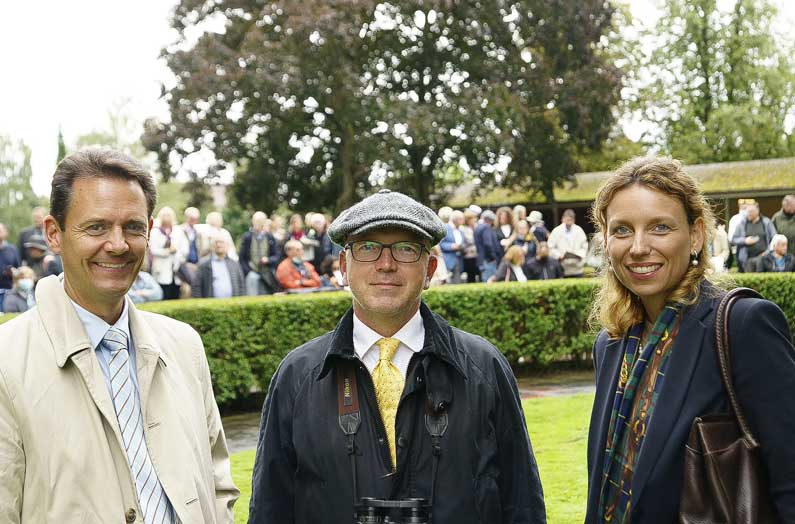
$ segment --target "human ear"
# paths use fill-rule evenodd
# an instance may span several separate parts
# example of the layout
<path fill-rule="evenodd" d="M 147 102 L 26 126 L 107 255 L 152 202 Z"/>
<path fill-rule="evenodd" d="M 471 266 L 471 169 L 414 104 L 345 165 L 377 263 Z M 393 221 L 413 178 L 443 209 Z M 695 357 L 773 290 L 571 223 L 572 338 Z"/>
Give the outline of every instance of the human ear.
<path fill-rule="evenodd" d="M 63 233 L 56 219 L 51 215 L 47 215 L 44 219 L 44 233 L 48 244 L 52 252 L 56 254 L 61 254 L 61 245 L 62 239 L 61 237 Z"/>

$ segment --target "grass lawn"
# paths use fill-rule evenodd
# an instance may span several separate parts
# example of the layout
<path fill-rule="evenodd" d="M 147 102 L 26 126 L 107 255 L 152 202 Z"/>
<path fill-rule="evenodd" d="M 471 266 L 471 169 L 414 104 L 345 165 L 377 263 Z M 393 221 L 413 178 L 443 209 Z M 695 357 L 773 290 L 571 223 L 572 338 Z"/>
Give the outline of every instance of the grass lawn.
<path fill-rule="evenodd" d="M 593 397 L 592 393 L 572 396 L 533 399 L 522 401 L 536 458 L 538 463 L 545 494 L 547 514 L 547 521 L 552 524 L 570 524 L 581 523 L 584 519 L 585 501 L 587 484 L 586 465 L 586 449 L 588 425 Z M 232 470 L 234 481 L 242 493 L 235 507 L 235 524 L 243 524 L 247 522 L 254 454 L 253 450 L 232 455 Z"/>

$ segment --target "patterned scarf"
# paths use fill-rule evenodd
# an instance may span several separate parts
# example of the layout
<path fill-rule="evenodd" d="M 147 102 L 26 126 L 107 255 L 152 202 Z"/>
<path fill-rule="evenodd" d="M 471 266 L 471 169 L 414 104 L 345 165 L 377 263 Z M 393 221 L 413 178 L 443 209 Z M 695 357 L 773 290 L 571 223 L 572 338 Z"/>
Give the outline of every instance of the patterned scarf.
<path fill-rule="evenodd" d="M 630 329 L 612 409 L 603 467 L 603 481 L 598 515 L 602 518 L 602 522 L 614 524 L 628 522 L 632 492 L 631 488 L 632 476 L 640 454 L 654 406 L 661 390 L 670 351 L 662 351 L 670 347 L 673 337 L 669 335 L 678 318 L 682 306 L 668 303 L 660 313 L 643 348 L 639 348 L 644 324 L 640 323 Z M 648 366 L 650 375 L 644 377 Z M 653 365 L 646 366 L 651 360 Z"/>

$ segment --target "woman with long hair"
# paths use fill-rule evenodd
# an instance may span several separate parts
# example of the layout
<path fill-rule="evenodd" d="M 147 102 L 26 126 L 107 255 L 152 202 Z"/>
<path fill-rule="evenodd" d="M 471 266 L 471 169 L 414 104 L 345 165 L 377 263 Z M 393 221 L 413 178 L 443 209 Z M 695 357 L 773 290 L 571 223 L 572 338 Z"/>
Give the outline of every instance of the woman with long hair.
<path fill-rule="evenodd" d="M 606 262 L 591 318 L 602 328 L 595 342 L 596 392 L 588 440 L 588 465 L 589 481 L 586 523 L 639 524 L 679 522 L 680 503 L 685 485 L 685 448 L 694 418 L 728 410 L 728 400 L 721 381 L 713 334 L 717 308 L 724 291 L 710 281 L 709 245 L 715 222 L 711 208 L 693 178 L 684 172 L 679 161 L 665 158 L 636 158 L 623 165 L 601 185 L 591 211 L 599 234 L 604 239 Z M 734 304 L 728 325 L 732 364 L 732 382 L 752 432 L 760 442 L 769 491 L 780 522 L 795 522 L 795 375 L 795 357 L 789 327 L 781 310 L 770 301 L 745 297 Z"/>

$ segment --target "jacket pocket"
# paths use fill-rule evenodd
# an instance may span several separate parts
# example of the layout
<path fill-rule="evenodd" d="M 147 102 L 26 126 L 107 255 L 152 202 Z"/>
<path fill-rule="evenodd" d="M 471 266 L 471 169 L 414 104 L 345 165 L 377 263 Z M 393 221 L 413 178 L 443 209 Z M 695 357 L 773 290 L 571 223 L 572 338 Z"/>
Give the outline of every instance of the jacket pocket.
<path fill-rule="evenodd" d="M 475 479 L 475 483 L 476 505 L 480 524 L 500 523 L 503 521 L 500 494 L 495 477 L 489 474 L 484 474 Z"/>

